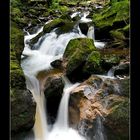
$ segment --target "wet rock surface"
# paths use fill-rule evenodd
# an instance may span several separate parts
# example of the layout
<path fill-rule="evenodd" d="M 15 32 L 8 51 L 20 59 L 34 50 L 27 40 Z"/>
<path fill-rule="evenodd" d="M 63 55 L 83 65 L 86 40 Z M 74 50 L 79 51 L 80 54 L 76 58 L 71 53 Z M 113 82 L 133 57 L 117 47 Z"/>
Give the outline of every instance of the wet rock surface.
<path fill-rule="evenodd" d="M 103 134 L 107 136 L 108 137 L 112 137 L 112 132 L 114 135 L 114 139 L 118 140 L 118 139 L 122 138 L 126 139 L 130 136 L 128 135 L 129 127 L 129 99 L 126 95 L 130 94 L 129 93 L 129 87 L 128 87 L 124 90 L 122 87 L 123 83 L 125 86 L 126 82 L 126 79 L 122 80 L 118 79 L 112 79 L 105 77 L 95 76 L 91 76 L 88 80 L 80 84 L 77 88 L 72 91 L 70 98 L 70 112 L 69 110 L 70 117 L 70 121 L 71 125 L 78 129 L 81 134 L 88 137 L 92 140 L 97 138 L 97 131 L 101 131 L 100 132 L 99 138 Z M 75 123 L 75 118 L 77 118 L 77 120 Z M 74 115 L 73 114 L 72 116 L 73 112 L 75 112 Z M 97 127 L 99 129 L 94 129 Z M 97 130 L 100 129 L 102 130 Z"/>

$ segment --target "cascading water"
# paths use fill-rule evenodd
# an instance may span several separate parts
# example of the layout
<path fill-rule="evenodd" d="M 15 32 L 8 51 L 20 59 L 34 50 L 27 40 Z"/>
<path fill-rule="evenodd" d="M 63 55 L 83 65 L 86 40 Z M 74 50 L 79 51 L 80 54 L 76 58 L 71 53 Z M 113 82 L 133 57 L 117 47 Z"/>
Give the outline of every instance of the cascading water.
<path fill-rule="evenodd" d="M 115 69 L 113 68 L 112 68 L 108 71 L 107 76 L 114 77 L 114 73 Z"/>
<path fill-rule="evenodd" d="M 36 113 L 36 119 L 35 117 L 36 121 L 34 127 L 35 136 L 36 140 L 40 139 L 41 140 L 45 140 L 48 134 L 47 121 L 46 111 L 45 104 L 45 99 L 44 94 L 40 89 L 39 81 L 33 76 L 29 75 L 27 73 L 25 74 L 26 78 L 27 89 L 29 89 L 32 93 L 35 100 L 37 104 Z"/>
<path fill-rule="evenodd" d="M 69 140 L 73 139 L 80 140 L 85 140 L 85 138 L 79 135 L 77 131 L 71 128 L 69 128 L 68 113 L 68 104 L 69 100 L 70 92 L 79 85 L 79 83 L 71 84 L 69 80 L 65 77 L 64 76 L 65 85 L 63 93 L 63 97 L 62 97 L 58 111 L 58 115 L 55 123 L 52 130 L 49 135 L 48 138 L 48 140 L 65 140 L 65 139 Z"/>
<path fill-rule="evenodd" d="M 36 117 L 35 125 L 34 126 L 35 140 L 63 140 L 67 139 L 69 140 L 73 139 L 80 140 L 85 140 L 85 138 L 84 138 L 78 134 L 78 132 L 69 127 L 68 122 L 68 105 L 70 93 L 77 85 L 78 87 L 78 83 L 74 84 L 71 84 L 66 77 L 63 78 L 65 82 L 65 85 L 62 99 L 59 106 L 58 115 L 55 123 L 53 126 L 52 130 L 48 130 L 47 118 L 46 114 L 45 101 L 44 94 L 40 87 L 40 82 L 36 77 L 38 73 L 39 72 L 43 70 L 48 71 L 51 69 L 53 69 L 50 64 L 54 60 L 62 58 L 63 54 L 68 43 L 71 39 L 77 38 L 86 37 L 86 36 L 82 34 L 79 28 L 80 27 L 77 27 L 78 33 L 77 32 L 73 32 L 62 34 L 58 36 L 55 32 L 55 29 L 51 32 L 46 34 L 43 41 L 40 46 L 36 49 L 32 50 L 29 45 L 30 40 L 37 35 L 43 30 L 42 26 L 38 31 L 38 32 L 32 35 L 30 35 L 27 31 L 27 34 L 24 39 L 25 46 L 24 50 L 22 54 L 22 57 L 26 56 L 26 58 L 22 60 L 22 61 L 21 65 L 25 74 L 27 87 L 32 93 L 35 100 L 37 104 Z M 94 39 L 95 39 L 94 34 L 94 28 L 92 25 L 89 29 L 87 36 L 88 37 Z M 80 21 L 83 22 L 90 22 L 91 20 L 86 18 L 86 16 L 90 13 L 84 13 Z M 72 16 L 74 17 L 76 14 Z M 96 40 L 95 43 L 96 45 Z M 101 139 L 96 139 L 99 140 Z"/>
<path fill-rule="evenodd" d="M 68 103 L 70 94 L 69 94 L 73 89 L 79 85 L 79 83 L 71 84 L 69 80 L 65 77 L 63 77 L 64 81 L 65 81 L 65 85 L 62 99 L 60 103 L 59 109 L 58 110 L 58 114 L 55 125 L 56 127 L 60 127 L 66 129 L 68 128 Z"/>

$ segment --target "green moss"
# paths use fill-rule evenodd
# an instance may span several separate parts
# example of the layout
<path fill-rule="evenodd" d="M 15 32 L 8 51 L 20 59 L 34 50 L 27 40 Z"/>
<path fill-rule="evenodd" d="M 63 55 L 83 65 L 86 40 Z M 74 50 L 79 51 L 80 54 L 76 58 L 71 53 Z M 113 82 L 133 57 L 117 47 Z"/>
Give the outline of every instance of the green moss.
<path fill-rule="evenodd" d="M 13 7 L 12 5 L 11 10 L 11 17 L 12 21 L 16 22 L 18 25 L 19 26 L 22 28 L 26 26 L 27 25 L 28 25 L 27 21 L 20 7 L 20 6 Z M 23 5 L 22 4 L 22 6 L 23 6 Z"/>
<path fill-rule="evenodd" d="M 106 62 L 107 63 L 109 63 L 114 64 L 114 65 L 119 63 L 120 61 L 120 59 L 117 55 L 113 54 L 106 54 L 102 56 L 102 60 Z"/>
<path fill-rule="evenodd" d="M 129 100 L 127 97 L 124 101 L 119 104 L 114 106 L 112 109 L 112 111 L 110 115 L 109 114 L 109 118 L 110 118 L 115 122 L 121 124 L 123 123 L 128 124 L 129 122 Z"/>
<path fill-rule="evenodd" d="M 25 89 L 25 79 L 24 74 L 17 60 L 11 60 L 10 63 L 10 78 L 11 88 L 21 89 Z"/>
<path fill-rule="evenodd" d="M 43 31 L 44 33 L 48 33 L 52 30 L 57 27 L 59 27 L 63 25 L 64 25 L 64 21 L 61 19 L 58 18 L 49 23 L 44 26 Z"/>
<path fill-rule="evenodd" d="M 88 53 L 88 56 L 92 51 L 96 50 L 95 46 L 94 45 L 93 40 L 88 38 L 79 38 L 75 39 L 70 40 L 70 42 L 69 42 L 64 53 L 64 57 L 68 59 L 71 57 L 74 52 L 76 52 L 77 49 L 82 51 L 83 52 Z"/>
<path fill-rule="evenodd" d="M 96 48 L 95 47 L 92 39 L 84 38 L 78 38 L 76 39 L 72 39 L 68 44 L 64 53 L 64 57 L 67 61 L 67 68 L 66 68 L 67 70 L 66 71 L 68 75 L 70 73 L 85 62 L 88 56 L 92 51 L 96 50 Z"/>
<path fill-rule="evenodd" d="M 88 56 L 88 54 L 79 49 L 77 49 L 73 54 L 68 61 L 67 68 L 67 74 L 71 73 L 73 70 L 74 70 L 85 61 L 87 56 Z"/>
<path fill-rule="evenodd" d="M 113 5 L 104 8 L 101 12 L 98 13 L 93 15 L 93 20 L 96 26 L 100 27 L 101 28 L 105 27 L 106 26 L 112 26 L 114 23 L 122 21 L 124 22 L 128 22 L 129 16 L 129 2 L 127 1 L 122 1 L 118 2 L 115 2 L 111 4 Z"/>
<path fill-rule="evenodd" d="M 68 12 L 69 10 L 70 9 L 66 6 L 60 6 L 59 9 L 62 13 Z"/>
<path fill-rule="evenodd" d="M 112 140 L 127 140 L 129 137 L 129 115 L 130 111 L 129 107 L 130 103 L 129 102 L 129 98 L 126 97 L 124 98 L 117 97 L 115 100 L 110 100 L 112 103 L 110 107 L 111 107 L 110 112 L 107 116 L 105 120 L 106 122 L 106 126 L 108 127 L 106 127 L 109 131 L 108 133 L 107 131 L 108 138 Z"/>
<path fill-rule="evenodd" d="M 123 31 L 124 31 L 128 32 L 130 28 L 130 24 L 126 25 L 123 29 Z"/>
<path fill-rule="evenodd" d="M 50 14 L 50 12 L 46 11 L 48 12 L 44 12 L 43 15 L 43 17 L 48 17 Z"/>
<path fill-rule="evenodd" d="M 16 55 L 16 57 L 18 60 L 19 61 L 20 61 L 21 55 L 24 48 L 24 35 L 22 30 L 18 27 L 16 23 L 12 22 L 11 25 L 11 37 L 10 35 L 11 41 L 11 51 L 14 51 Z"/>
<path fill-rule="evenodd" d="M 39 38 L 40 38 L 45 34 L 42 32 L 37 35 L 37 36 L 30 40 L 30 46 L 32 46 L 36 43 L 38 42 Z"/>
<path fill-rule="evenodd" d="M 14 18 L 15 16 L 18 17 L 22 17 L 23 15 L 20 9 L 16 7 L 17 8 L 11 8 L 11 14 Z"/>
<path fill-rule="evenodd" d="M 89 55 L 83 68 L 83 72 L 86 73 L 90 74 L 97 73 L 102 73 L 101 64 L 101 56 L 99 52 L 97 51 L 91 51 L 93 52 Z"/>
<path fill-rule="evenodd" d="M 71 31 L 72 31 L 73 28 L 75 24 L 75 22 L 68 22 L 66 21 L 64 25 L 58 28 L 57 32 L 59 32 L 56 34 L 62 34 L 67 33 Z"/>
<path fill-rule="evenodd" d="M 34 15 L 36 15 L 36 10 L 32 9 L 28 9 L 30 10 L 28 12 Z"/>
<path fill-rule="evenodd" d="M 10 56 L 11 59 L 10 64 L 10 76 L 11 88 L 21 89 L 25 89 L 25 80 L 23 72 L 21 68 L 20 63 L 21 54 L 23 50 L 24 46 L 24 36 L 22 30 L 20 29 L 19 28 L 16 23 L 12 22 L 11 31 L 11 42 L 10 51 L 11 49 Z"/>
<path fill-rule="evenodd" d="M 111 30 L 110 33 L 111 35 L 114 39 L 123 40 L 125 39 L 124 33 L 118 30 Z"/>
<path fill-rule="evenodd" d="M 98 65 L 100 64 L 100 57 L 101 59 L 100 54 L 98 51 L 93 51 L 88 57 L 87 62 L 91 63 L 94 62 Z"/>
<path fill-rule="evenodd" d="M 76 6 L 77 5 L 77 1 L 73 0 L 60 0 L 59 3 L 61 5 L 66 5 L 67 7 L 72 6 Z"/>

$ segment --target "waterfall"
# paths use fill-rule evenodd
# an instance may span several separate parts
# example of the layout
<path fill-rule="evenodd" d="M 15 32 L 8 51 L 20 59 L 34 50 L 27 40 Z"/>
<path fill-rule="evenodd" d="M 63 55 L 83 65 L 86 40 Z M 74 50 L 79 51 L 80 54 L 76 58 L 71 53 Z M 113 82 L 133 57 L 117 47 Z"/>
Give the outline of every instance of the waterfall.
<path fill-rule="evenodd" d="M 114 77 L 114 74 L 115 68 L 113 67 L 108 71 L 107 76 Z"/>
<path fill-rule="evenodd" d="M 66 139 L 68 135 L 68 137 L 70 137 L 74 136 L 76 140 L 82 140 L 81 136 L 79 135 L 77 131 L 74 130 L 69 128 L 68 123 L 68 107 L 69 97 L 71 90 L 77 86 L 79 84 L 74 84 L 74 85 L 69 82 L 68 79 L 64 78 L 65 84 L 63 96 L 60 105 L 56 122 L 54 125 L 54 128 L 50 131 L 48 128 L 46 112 L 45 103 L 45 99 L 43 91 L 40 90 L 40 86 L 39 82 L 36 77 L 39 71 L 45 70 L 47 71 L 51 69 L 52 69 L 50 63 L 55 60 L 58 59 L 62 58 L 64 52 L 67 45 L 70 40 L 76 38 L 80 37 L 85 37 L 83 34 L 79 33 L 72 32 L 64 34 L 57 36 L 57 34 L 53 31 L 45 35 L 45 38 L 40 46 L 38 50 L 32 50 L 29 45 L 30 39 L 31 39 L 40 33 L 43 29 L 43 27 L 41 27 L 35 34 L 31 35 L 28 32 L 24 39 L 25 47 L 22 54 L 24 56 L 26 56 L 26 58 L 22 60 L 21 65 L 25 74 L 26 78 L 26 83 L 27 87 L 32 93 L 35 100 L 37 104 L 35 120 L 35 124 L 33 129 L 35 134 L 35 140 L 53 140 L 53 136 L 55 140 L 55 137 L 56 129 L 60 130 L 61 127 L 61 131 L 57 131 L 58 137 L 58 139 Z M 67 129 L 67 131 L 63 131 Z"/>
<path fill-rule="evenodd" d="M 65 82 L 65 88 L 64 86 L 63 96 L 60 103 L 58 111 L 58 115 L 56 121 L 52 130 L 49 134 L 49 135 L 47 140 L 67 140 L 65 139 L 70 140 L 74 139 L 77 140 L 85 140 L 85 138 L 79 135 L 77 131 L 71 128 L 69 128 L 68 111 L 68 104 L 69 100 L 70 92 L 79 85 L 79 83 L 71 84 L 69 80 L 65 77 L 63 77 L 63 78 Z"/>
<path fill-rule="evenodd" d="M 36 113 L 35 119 L 36 121 L 33 129 L 34 129 L 35 134 L 35 138 L 38 139 L 45 140 L 48 134 L 47 121 L 46 111 L 45 104 L 45 100 L 44 93 L 40 91 L 40 87 L 39 82 L 34 76 L 28 75 L 27 73 L 25 74 L 26 78 L 27 89 L 29 89 L 32 93 L 35 100 L 37 104 Z"/>
<path fill-rule="evenodd" d="M 95 37 L 94 26 L 90 26 L 88 30 L 87 37 L 93 39 L 94 41 L 95 47 L 101 49 L 105 47 L 105 43 L 100 41 L 95 40 Z"/>
<path fill-rule="evenodd" d="M 27 57 L 27 59 L 24 59 L 21 64 L 22 67 L 24 71 L 28 71 L 28 73 L 35 75 L 39 72 L 39 71 L 52 69 L 51 65 L 49 64 L 54 60 L 62 58 L 63 54 L 68 43 L 71 39 L 79 38 L 84 37 L 86 37 L 82 34 L 75 33 L 73 32 L 67 33 L 57 36 L 57 35 L 54 30 L 53 32 L 47 33 L 44 40 L 40 46 L 38 50 L 32 50 L 29 46 L 26 39 L 31 39 L 33 35 L 27 35 L 30 37 L 25 36 L 25 47 L 22 54 L 23 55 Z"/>
<path fill-rule="evenodd" d="M 55 127 L 63 128 L 64 129 L 68 129 L 68 104 L 70 93 L 71 91 L 79 85 L 79 83 L 71 84 L 69 80 L 65 77 L 63 77 L 64 81 L 65 81 L 65 85 L 62 99 L 60 103 L 60 105 L 58 111 L 58 115 L 56 120 Z"/>
<path fill-rule="evenodd" d="M 58 111 L 58 115 L 56 121 L 51 130 L 48 129 L 47 118 L 47 114 L 45 106 L 45 99 L 44 94 L 40 87 L 40 82 L 36 77 L 38 73 L 39 72 L 45 70 L 43 71 L 48 71 L 53 68 L 51 67 L 50 63 L 57 59 L 61 59 L 63 56 L 63 54 L 68 43 L 71 39 L 79 38 L 83 37 L 84 39 L 86 36 L 82 34 L 78 26 L 79 33 L 72 32 L 59 35 L 59 36 L 55 33 L 55 29 L 49 33 L 48 33 L 44 35 L 44 39 L 41 43 L 37 49 L 32 50 L 29 44 L 31 39 L 38 35 L 43 29 L 43 27 L 40 27 L 36 33 L 31 35 L 27 32 L 27 34 L 24 38 L 24 41 L 25 47 L 22 54 L 22 57 L 26 56 L 26 58 L 22 60 L 21 65 L 25 75 L 27 88 L 28 89 L 32 92 L 34 98 L 37 104 L 36 112 L 36 116 L 35 124 L 33 129 L 35 134 L 35 140 L 69 140 L 73 139 L 78 140 L 85 140 L 85 138 L 80 135 L 79 135 L 77 131 L 71 128 L 69 128 L 68 113 L 68 107 L 70 92 L 80 84 L 77 83 L 73 84 L 69 82 L 67 78 L 63 76 L 63 79 L 65 83 L 63 94 Z M 80 23 L 81 22 L 91 22 L 91 19 L 86 18 L 86 17 L 89 13 L 85 12 L 81 17 Z M 87 37 L 95 39 L 94 38 L 94 28 L 95 27 L 91 26 L 88 33 Z M 97 43 L 95 40 L 95 47 L 99 47 L 99 45 L 96 46 L 96 44 L 100 43 L 101 45 L 102 41 Z M 72 16 L 74 17 L 76 14 Z"/>
<path fill-rule="evenodd" d="M 92 39 L 95 40 L 94 27 L 95 26 L 90 26 L 88 30 L 87 37 Z"/>

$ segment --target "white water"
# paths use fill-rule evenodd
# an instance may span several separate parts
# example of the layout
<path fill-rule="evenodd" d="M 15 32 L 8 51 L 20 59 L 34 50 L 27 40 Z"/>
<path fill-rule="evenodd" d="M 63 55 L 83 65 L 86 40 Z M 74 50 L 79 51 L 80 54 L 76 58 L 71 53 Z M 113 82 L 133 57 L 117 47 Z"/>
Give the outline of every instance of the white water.
<path fill-rule="evenodd" d="M 113 68 L 112 68 L 108 71 L 107 76 L 114 77 L 114 73 L 115 69 Z"/>
<path fill-rule="evenodd" d="M 35 100 L 37 104 L 36 110 L 35 123 L 34 128 L 33 128 L 36 140 L 46 140 L 47 134 L 48 136 L 47 119 L 46 112 L 45 103 L 45 99 L 44 94 L 41 90 L 40 92 L 40 87 L 39 82 L 34 76 L 30 75 L 29 75 L 26 73 L 25 72 L 26 78 L 27 89 L 29 89 L 32 93 Z"/>
<path fill-rule="evenodd" d="M 52 69 L 50 63 L 55 60 L 58 59 L 62 58 L 63 54 L 68 43 L 71 39 L 84 37 L 85 38 L 86 36 L 82 34 L 78 26 L 79 33 L 69 32 L 71 33 L 62 34 L 58 36 L 57 35 L 54 30 L 51 32 L 46 34 L 44 40 L 38 50 L 32 50 L 29 45 L 29 41 L 43 30 L 42 26 L 35 34 L 31 35 L 29 33 L 25 36 L 24 40 L 25 46 L 24 50 L 22 54 L 23 56 L 27 56 L 27 58 L 23 60 L 21 65 L 26 76 L 26 81 L 27 87 L 32 93 L 34 98 L 37 103 L 36 118 L 35 124 L 34 126 L 35 140 L 72 140 L 70 139 L 79 140 L 84 140 L 86 139 L 79 135 L 77 131 L 70 128 L 69 127 L 68 122 L 69 124 L 68 117 L 68 104 L 70 92 L 79 84 L 75 84 L 73 85 L 65 78 L 64 77 L 65 84 L 63 96 L 59 107 L 58 114 L 57 118 L 52 130 L 48 130 L 47 118 L 46 114 L 45 101 L 44 94 L 40 89 L 39 81 L 35 78 L 38 72 L 44 70 L 48 71 L 48 70 Z M 94 39 L 94 27 L 91 27 L 89 32 L 88 33 L 88 37 Z M 81 19 L 81 22 L 90 22 L 90 20 L 85 17 L 90 13 L 84 13 Z M 96 40 L 94 44 L 97 44 Z"/>
<path fill-rule="evenodd" d="M 94 41 L 95 47 L 101 49 L 103 49 L 105 46 L 105 42 L 101 42 L 96 40 L 95 39 L 94 26 L 90 26 L 88 30 L 87 37 L 93 39 Z"/>
<path fill-rule="evenodd" d="M 32 50 L 26 45 L 25 46 L 24 50 L 22 54 L 28 56 L 28 58 L 26 60 L 22 61 L 22 66 L 24 71 L 29 71 L 27 72 L 34 75 L 38 74 L 36 73 L 43 70 L 47 70 L 52 68 L 50 64 L 54 60 L 62 58 L 63 54 L 68 43 L 71 39 L 85 37 L 83 34 L 74 33 L 74 32 L 63 34 L 58 37 L 57 38 L 57 34 L 55 32 L 51 32 L 51 33 L 46 34 L 45 40 L 42 43 L 39 49 L 37 50 Z M 25 44 L 26 44 L 26 40 L 25 39 Z M 26 39 L 27 37 L 24 38 Z M 28 38 L 30 38 L 29 36 Z"/>
<path fill-rule="evenodd" d="M 85 140 L 85 138 L 79 135 L 77 131 L 71 128 L 69 128 L 68 109 L 68 104 L 69 100 L 70 92 L 79 85 L 79 83 L 73 84 L 72 85 L 66 77 L 64 77 L 65 85 L 63 93 L 63 96 L 60 103 L 58 111 L 58 115 L 55 123 L 51 132 L 50 132 L 47 140 L 73 140 L 71 139 L 78 140 Z"/>
<path fill-rule="evenodd" d="M 69 124 L 68 119 L 68 104 L 70 93 L 71 91 L 79 85 L 79 83 L 71 84 L 69 80 L 65 77 L 64 76 L 65 85 L 62 100 L 61 98 L 61 102 L 58 110 L 58 115 L 56 120 L 55 127 L 63 128 L 64 129 L 68 129 L 69 127 L 68 122 Z"/>
<path fill-rule="evenodd" d="M 88 22 L 92 22 L 93 21 L 89 18 L 86 17 L 89 15 L 89 11 L 85 12 L 84 12 L 80 20 L 80 22 L 84 22 L 84 23 Z"/>
<path fill-rule="evenodd" d="M 54 31 L 45 35 L 45 39 L 38 50 L 31 50 L 29 43 L 30 39 L 31 39 L 40 33 L 43 29 L 43 27 L 41 27 L 38 31 L 38 32 L 32 35 L 28 34 L 26 35 L 24 40 L 25 46 L 23 53 L 21 53 L 25 56 L 29 56 L 27 58 L 23 60 L 21 65 L 26 76 L 26 81 L 27 87 L 32 93 L 35 100 L 37 104 L 36 115 L 36 119 L 35 124 L 33 129 L 35 134 L 35 139 L 38 140 L 52 140 L 56 138 L 57 136 L 57 140 L 60 139 L 62 140 L 67 138 L 68 137 L 70 138 L 75 137 L 75 139 L 79 140 L 83 140 L 83 138 L 74 130 L 68 127 L 68 107 L 69 95 L 70 91 L 78 85 L 77 83 L 73 85 L 64 78 L 65 83 L 64 94 L 59 108 L 58 115 L 56 122 L 52 131 L 49 131 L 48 128 L 45 104 L 44 92 L 40 91 L 40 87 L 39 82 L 35 77 L 39 71 L 44 70 L 48 70 L 52 68 L 50 64 L 53 61 L 57 59 L 62 58 L 64 52 L 67 45 L 70 40 L 75 38 L 82 37 L 86 37 L 82 34 L 74 33 L 73 32 L 60 35 L 58 38 L 57 35 Z"/>

